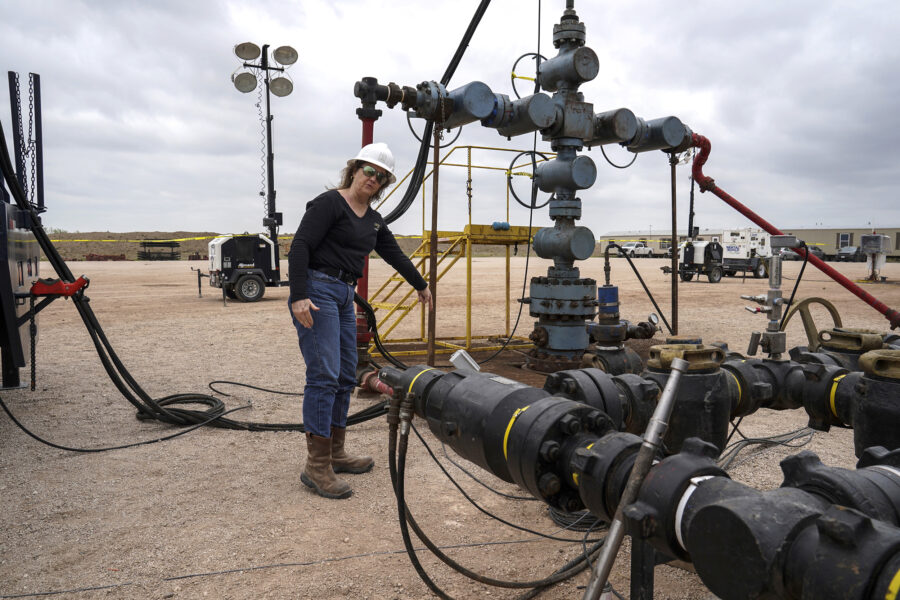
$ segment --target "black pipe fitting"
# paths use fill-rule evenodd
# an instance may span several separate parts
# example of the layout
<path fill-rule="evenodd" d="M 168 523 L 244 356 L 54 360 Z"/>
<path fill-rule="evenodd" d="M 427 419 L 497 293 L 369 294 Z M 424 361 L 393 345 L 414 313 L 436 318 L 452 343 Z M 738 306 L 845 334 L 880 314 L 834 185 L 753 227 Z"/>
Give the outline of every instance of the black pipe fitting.
<path fill-rule="evenodd" d="M 590 441 L 579 446 L 569 455 L 565 457 L 572 473 L 573 480 L 577 485 L 582 502 L 593 515 L 606 522 L 611 522 L 614 516 L 642 441 L 640 437 L 629 433 L 617 432 L 598 438 L 594 437 Z"/>
<path fill-rule="evenodd" d="M 647 540 L 658 550 L 669 556 L 690 560 L 690 556 L 682 543 L 681 516 L 685 499 L 690 499 L 698 481 L 711 477 L 728 479 L 728 474 L 715 463 L 720 450 L 714 445 L 694 437 L 684 441 L 681 453 L 666 458 L 652 468 L 642 484 L 637 501 L 624 510 L 632 535 Z"/>
<path fill-rule="evenodd" d="M 712 346 L 694 345 L 663 345 L 651 347 L 646 371 L 641 376 L 663 388 L 670 374 L 671 361 L 674 356 L 689 361 L 688 371 L 681 376 L 676 404 L 664 440 L 666 454 L 674 454 L 680 451 L 682 445 L 687 438 L 698 437 L 715 445 L 720 452 L 724 449 L 732 407 L 736 393 L 733 383 L 720 366 L 725 353 L 720 349 Z"/>
<path fill-rule="evenodd" d="M 589 354 L 592 362 L 604 371 L 612 375 L 620 375 L 629 373 L 634 374 L 638 374 L 642 372 L 643 368 L 643 364 L 638 354 L 633 350 L 619 343 L 617 347 L 606 347 L 599 345 L 589 349 L 586 354 Z"/>
<path fill-rule="evenodd" d="M 866 468 L 851 470 L 825 466 L 814 453 L 807 451 L 785 458 L 780 464 L 785 477 L 782 486 L 799 489 L 820 497 L 829 503 L 855 509 L 867 516 L 898 526 L 900 522 L 900 468 L 900 450 L 888 452 L 882 448 L 866 456 Z"/>
<path fill-rule="evenodd" d="M 762 492 L 724 478 L 718 477 L 700 483 L 684 506 L 682 523 L 685 544 L 700 577 L 711 591 L 722 599 L 773 598 L 784 597 L 775 591 L 786 586 L 781 580 L 780 561 L 786 548 L 830 506 L 826 501 L 796 489 L 786 488 Z M 828 594 L 821 598 L 841 597 Z"/>
<path fill-rule="evenodd" d="M 864 600 L 897 597 L 897 585 L 900 574 L 900 536 L 897 529 L 841 506 L 831 506 L 817 519 L 792 539 L 790 545 L 783 551 L 785 558 L 781 561 L 783 580 L 778 597 L 805 600 L 819 600 L 823 598 L 840 598 L 844 600 Z M 722 599 L 753 597 L 733 595 Z"/>
<path fill-rule="evenodd" d="M 623 428 L 627 414 L 631 412 L 626 403 L 626 397 L 616 385 L 612 377 L 608 374 L 598 369 L 584 369 L 560 371 L 547 376 L 543 389 L 551 394 L 587 404 L 603 412 L 610 419 L 612 429 L 619 430 Z"/>

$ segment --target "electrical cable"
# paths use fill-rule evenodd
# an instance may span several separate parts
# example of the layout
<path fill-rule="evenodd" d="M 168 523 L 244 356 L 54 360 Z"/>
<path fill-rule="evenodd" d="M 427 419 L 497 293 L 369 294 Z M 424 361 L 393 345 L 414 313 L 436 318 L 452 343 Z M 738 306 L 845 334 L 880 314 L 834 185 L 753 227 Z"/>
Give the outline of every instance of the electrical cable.
<path fill-rule="evenodd" d="M 571 562 L 572 566 L 541 580 L 529 582 L 513 582 L 497 580 L 472 572 L 444 554 L 421 530 L 413 518 L 405 503 L 404 485 L 406 454 L 408 443 L 408 433 L 397 436 L 397 423 L 390 421 L 391 426 L 389 437 L 389 465 L 397 499 L 399 515 L 404 542 L 411 560 L 418 574 L 434 593 L 441 598 L 450 599 L 448 595 L 435 584 L 427 574 L 415 554 L 408 531 L 407 523 L 411 526 L 419 538 L 434 555 L 456 571 L 478 582 L 497 587 L 514 588 L 541 588 L 560 582 L 573 576 L 587 567 L 582 556 Z M 436 462 L 448 477 L 452 479 L 436 458 L 413 425 L 409 424 Z"/>
<path fill-rule="evenodd" d="M 801 241 L 801 247 L 806 249 L 804 254 L 803 261 L 800 271 L 794 285 L 786 308 L 788 308 L 793 305 L 794 299 L 808 262 L 809 255 L 810 253 L 805 243 Z M 785 310 L 779 325 L 779 330 L 782 331 L 789 311 Z"/>
<path fill-rule="evenodd" d="M 25 433 L 37 441 L 54 448 L 67 451 L 83 453 L 98 453 L 108 451 L 124 449 L 166 441 L 184 435 L 209 424 L 212 420 L 220 418 L 221 415 L 215 415 L 211 417 L 206 421 L 201 422 L 187 429 L 181 430 L 173 434 L 159 438 L 117 446 L 98 448 L 81 448 L 64 446 L 47 440 L 34 433 L 24 426 L 13 414 L 5 403 L 0 397 L 0 406 L 7 415 L 13 422 L 17 426 Z M 222 415 L 252 407 L 248 404 L 225 411 Z"/>
<path fill-rule="evenodd" d="M 406 110 L 406 118 L 408 127 L 416 140 L 421 143 L 424 141 L 419 136 L 413 127 L 411 121 L 410 112 Z M 458 139 L 461 134 L 462 126 L 458 126 L 456 136 L 450 141 L 444 144 L 440 145 L 440 148 L 445 148 L 452 145 Z M 429 142 L 429 149 L 434 149 L 434 144 Z"/>
<path fill-rule="evenodd" d="M 447 452 L 445 443 L 441 442 L 442 451 L 444 458 L 477 483 L 497 495 L 503 497 L 513 500 L 530 501 L 539 501 L 532 496 L 519 496 L 505 493 L 493 488 L 484 482 L 451 458 Z"/>
<path fill-rule="evenodd" d="M 568 512 L 549 506 L 549 514 L 554 523 L 567 530 L 576 531 L 589 531 L 602 528 L 607 524 L 588 511 L 584 510 L 573 512 Z"/>
<path fill-rule="evenodd" d="M 617 248 L 620 252 L 621 255 L 625 257 L 638 279 L 648 297 L 669 331 L 673 335 L 673 331 L 668 321 L 656 302 L 654 298 L 627 252 L 625 252 L 623 248 L 614 242 L 610 242 L 607 247 L 607 252 L 610 247 Z"/>
<path fill-rule="evenodd" d="M 303 396 L 303 392 L 288 392 L 276 390 L 260 387 L 245 383 L 225 380 L 216 380 L 208 383 L 208 387 L 217 394 L 227 397 L 231 395 L 214 388 L 214 384 L 223 384 L 244 387 L 256 390 L 279 395 L 298 396 Z"/>
<path fill-rule="evenodd" d="M 516 75 L 516 67 L 523 58 L 530 57 L 534 57 L 536 64 L 536 75 L 534 79 L 535 85 L 534 93 L 538 92 L 540 87 L 539 78 L 539 71 L 541 58 L 545 61 L 548 59 L 540 54 L 540 47 L 538 41 L 538 52 L 530 52 L 523 54 L 516 59 L 512 68 L 510 76 L 513 91 L 517 99 L 521 99 L 521 97 L 517 90 L 515 82 L 516 78 L 531 79 L 526 77 L 521 77 Z M 538 21 L 540 28 L 540 17 Z"/>
<path fill-rule="evenodd" d="M 751 445 L 760 445 L 766 447 L 782 446 L 792 448 L 800 448 L 810 443 L 814 436 L 815 432 L 807 427 L 774 436 L 762 438 L 749 438 L 744 435 L 735 423 L 734 429 L 742 438 L 724 449 L 717 461 L 718 467 L 728 470 L 733 464 L 739 453 Z M 791 445 L 792 441 L 804 439 L 801 443 Z"/>
<path fill-rule="evenodd" d="M 606 160 L 608 164 L 618 169 L 626 169 L 633 165 L 636 160 L 638 153 L 634 153 L 632 160 L 628 163 L 624 165 L 619 165 L 615 163 L 609 158 L 605 152 L 603 145 L 600 145 L 600 149 L 603 156 Z"/>
<path fill-rule="evenodd" d="M 449 473 L 437 458 L 435 454 L 413 424 L 411 428 L 435 463 L 441 470 L 448 479 L 458 490 L 469 503 L 478 510 L 490 518 L 510 527 L 515 529 L 551 540 L 563 542 L 579 542 L 579 540 L 568 538 L 561 538 L 550 534 L 546 534 L 509 522 L 480 506 L 462 487 Z"/>
<path fill-rule="evenodd" d="M 507 171 L 507 179 L 509 189 L 517 203 L 529 210 L 533 210 L 545 207 L 553 200 L 555 195 L 551 194 L 547 201 L 540 205 L 536 205 L 537 189 L 535 185 L 536 155 L 540 155 L 544 161 L 549 161 L 548 157 L 542 153 L 533 150 L 531 151 L 524 151 L 520 152 L 513 158 Z M 527 154 L 531 155 L 532 163 L 532 196 L 530 205 L 523 202 L 516 193 L 512 184 L 513 166 L 520 156 Z"/>

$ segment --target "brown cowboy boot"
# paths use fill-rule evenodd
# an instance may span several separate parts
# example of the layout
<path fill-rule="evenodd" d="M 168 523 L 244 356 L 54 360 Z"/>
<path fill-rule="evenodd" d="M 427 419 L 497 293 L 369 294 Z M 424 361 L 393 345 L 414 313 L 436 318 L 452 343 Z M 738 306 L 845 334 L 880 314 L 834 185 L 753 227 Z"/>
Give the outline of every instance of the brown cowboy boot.
<path fill-rule="evenodd" d="M 331 453 L 332 439 L 306 433 L 308 455 L 306 465 L 301 476 L 302 483 L 311 488 L 321 496 L 333 499 L 342 499 L 350 497 L 352 493 L 350 486 L 342 480 L 336 477 L 331 464 Z"/>
<path fill-rule="evenodd" d="M 332 427 L 331 431 L 332 435 L 331 455 L 332 459 L 332 467 L 335 473 L 343 472 L 355 474 L 365 473 L 371 470 L 374 464 L 374 460 L 368 456 L 353 456 L 346 453 L 344 448 L 346 428 Z"/>

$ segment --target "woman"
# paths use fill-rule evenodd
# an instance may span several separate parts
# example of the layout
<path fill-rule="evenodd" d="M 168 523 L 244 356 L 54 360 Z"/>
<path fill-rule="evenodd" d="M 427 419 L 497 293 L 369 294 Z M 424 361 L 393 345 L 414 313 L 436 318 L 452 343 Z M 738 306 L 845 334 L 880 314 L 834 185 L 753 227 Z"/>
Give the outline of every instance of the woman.
<path fill-rule="evenodd" d="M 310 201 L 294 238 L 289 255 L 290 308 L 307 371 L 302 410 L 309 456 L 300 480 L 320 495 L 329 498 L 348 498 L 352 492 L 349 484 L 335 476 L 335 472 L 364 473 L 374 466 L 373 458 L 348 455 L 344 449 L 345 431 L 351 393 L 356 385 L 357 350 L 354 287 L 363 270 L 365 258 L 373 249 L 415 288 L 422 303 L 432 307 L 431 293 L 425 281 L 401 249 L 379 213 L 370 207 L 371 200 L 378 198 L 387 186 L 395 181 L 393 155 L 385 143 L 374 143 L 363 147 L 341 173 L 341 184 Z"/>

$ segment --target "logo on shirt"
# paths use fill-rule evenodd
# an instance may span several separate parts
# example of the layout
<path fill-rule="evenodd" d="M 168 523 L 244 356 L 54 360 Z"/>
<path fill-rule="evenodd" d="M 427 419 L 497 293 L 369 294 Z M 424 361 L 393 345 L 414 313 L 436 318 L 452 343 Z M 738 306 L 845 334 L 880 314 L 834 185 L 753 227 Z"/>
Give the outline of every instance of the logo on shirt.
<path fill-rule="evenodd" d="M 375 222 L 377 223 L 374 224 L 374 228 L 376 232 L 380 230 L 380 223 Z"/>

